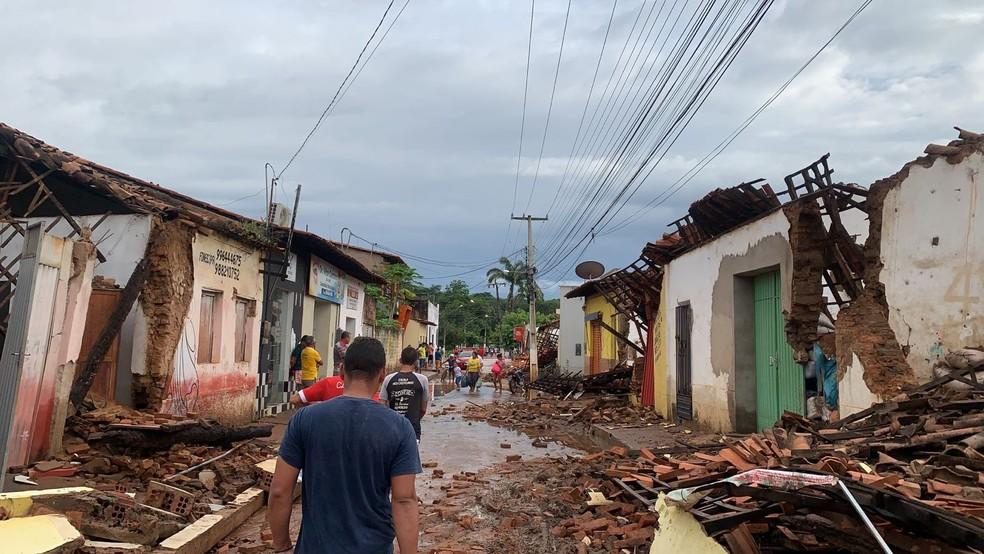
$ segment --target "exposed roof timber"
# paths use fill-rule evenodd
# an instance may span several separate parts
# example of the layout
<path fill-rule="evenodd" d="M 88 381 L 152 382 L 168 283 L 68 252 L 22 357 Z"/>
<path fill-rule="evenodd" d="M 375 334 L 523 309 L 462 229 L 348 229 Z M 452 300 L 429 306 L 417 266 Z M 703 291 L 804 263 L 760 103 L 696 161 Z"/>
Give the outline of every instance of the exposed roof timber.
<path fill-rule="evenodd" d="M 28 134 L 0 123 L 0 156 L 21 165 L 33 178 L 24 182 L 36 181 L 41 184 L 46 174 L 69 189 L 55 192 L 45 200 L 56 204 L 64 204 L 70 207 L 81 190 L 116 203 L 130 213 L 152 213 L 168 217 L 180 217 L 255 246 L 267 246 L 243 230 L 243 223 L 252 222 L 258 225 L 266 225 L 258 220 L 253 220 L 163 187 L 102 165 L 50 145 Z"/>
<path fill-rule="evenodd" d="M 38 139 L 0 122 L 0 160 L 7 158 L 13 165 L 23 167 L 31 178 L 23 183 L 31 186 L 44 184 L 44 177 L 57 177 L 61 183 L 70 183 L 69 193 L 77 194 L 80 188 L 117 203 L 133 213 L 155 213 L 167 218 L 182 217 L 256 247 L 269 248 L 272 244 L 258 240 L 245 230 L 243 223 L 266 227 L 266 222 L 252 219 L 102 165 L 49 145 Z M 328 240 L 306 231 L 294 230 L 294 240 L 308 245 L 314 254 L 363 282 L 380 284 L 386 281 Z M 282 249 L 286 243 L 287 228 L 273 226 L 271 234 L 274 242 Z M 56 199 L 57 194 L 50 194 L 46 199 L 62 210 L 61 204 L 71 202 L 75 197 L 67 193 Z M 17 172 L 12 171 L 10 179 L 15 179 Z M 32 199 L 31 205 L 43 203 Z M 70 221 L 77 234 L 79 229 Z M 11 214 L 20 217 L 24 214 Z"/>

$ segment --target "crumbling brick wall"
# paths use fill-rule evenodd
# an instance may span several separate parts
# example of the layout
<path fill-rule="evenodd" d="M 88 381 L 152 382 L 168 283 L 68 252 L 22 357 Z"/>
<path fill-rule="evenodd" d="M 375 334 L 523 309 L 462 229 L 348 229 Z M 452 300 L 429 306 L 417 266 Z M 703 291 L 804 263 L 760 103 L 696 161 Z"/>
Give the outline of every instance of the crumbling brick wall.
<path fill-rule="evenodd" d="M 785 331 L 787 340 L 798 359 L 806 359 L 808 351 L 816 340 L 819 315 L 823 307 L 822 275 L 825 264 L 824 252 L 827 234 L 817 201 L 811 200 L 804 202 L 796 202 L 786 205 L 783 209 L 789 222 L 789 241 L 793 256 L 791 283 L 791 308 L 786 315 Z"/>
<path fill-rule="evenodd" d="M 889 323 L 889 311 L 884 285 L 879 278 L 883 265 L 881 258 L 881 236 L 884 200 L 889 190 L 898 185 L 909 174 L 907 167 L 895 175 L 878 181 L 870 187 L 866 205 L 869 216 L 869 230 L 864 249 L 863 293 L 838 313 L 836 324 L 836 345 L 838 364 L 838 380 L 843 379 L 847 367 L 852 366 L 854 354 L 861 361 L 864 381 L 871 392 L 884 398 L 893 396 L 901 391 L 903 386 L 916 384 L 915 375 Z"/>
<path fill-rule="evenodd" d="M 146 254 L 149 264 L 148 277 L 140 298 L 140 305 L 147 324 L 147 341 L 144 374 L 134 375 L 133 394 L 135 406 L 158 410 L 166 396 L 176 351 L 184 329 L 185 316 L 188 312 L 193 295 L 194 272 L 192 246 L 195 230 L 182 220 L 156 221 L 152 231 Z"/>

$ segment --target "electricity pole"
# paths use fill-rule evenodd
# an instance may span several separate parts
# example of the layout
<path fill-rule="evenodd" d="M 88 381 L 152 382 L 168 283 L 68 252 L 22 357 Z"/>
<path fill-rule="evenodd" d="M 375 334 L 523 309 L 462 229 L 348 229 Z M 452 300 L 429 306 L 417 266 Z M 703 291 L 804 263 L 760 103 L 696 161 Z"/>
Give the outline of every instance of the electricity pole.
<path fill-rule="evenodd" d="M 527 289 L 529 304 L 529 332 L 527 333 L 529 342 L 529 356 L 530 382 L 536 381 L 538 377 L 536 309 L 536 289 L 534 259 L 533 221 L 546 221 L 548 217 L 535 217 L 528 215 L 512 216 L 512 220 L 526 220 L 528 228 L 527 267 L 528 280 Z"/>

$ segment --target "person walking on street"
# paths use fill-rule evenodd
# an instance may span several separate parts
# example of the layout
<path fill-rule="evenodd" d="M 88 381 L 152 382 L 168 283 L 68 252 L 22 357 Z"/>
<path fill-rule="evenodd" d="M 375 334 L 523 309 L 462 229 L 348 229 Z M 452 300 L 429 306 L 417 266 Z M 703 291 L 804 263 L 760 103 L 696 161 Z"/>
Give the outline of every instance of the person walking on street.
<path fill-rule="evenodd" d="M 475 393 L 480 376 L 482 365 L 482 361 L 477 351 L 472 353 L 472 357 L 468 360 L 466 368 L 467 372 L 467 383 L 471 393 Z"/>
<path fill-rule="evenodd" d="M 438 372 L 442 372 L 442 363 L 443 353 L 441 348 L 437 347 L 434 351 L 434 367 Z"/>
<path fill-rule="evenodd" d="M 383 382 L 379 398 L 391 408 L 408 419 L 413 427 L 415 432 L 418 444 L 421 436 L 421 418 L 425 415 L 430 399 L 428 378 L 415 370 L 419 353 L 412 347 L 407 347 L 402 351 L 400 359 L 400 366 L 397 372 L 387 375 Z"/>
<path fill-rule="evenodd" d="M 385 351 L 381 341 L 359 336 L 348 348 L 342 368 L 345 385 L 343 396 L 298 411 L 291 419 L 281 443 L 274 476 L 270 487 L 267 516 L 272 534 L 274 552 L 316 553 L 373 554 L 392 554 L 394 537 L 402 554 L 417 554 L 419 527 L 415 478 L 422 470 L 413 427 L 407 419 L 370 398 L 384 380 Z M 302 484 L 302 520 L 296 548 L 291 545 L 290 526 L 294 489 L 301 469 L 304 473 Z"/>
<path fill-rule="evenodd" d="M 495 391 L 502 392 L 502 375 L 504 371 L 504 362 L 502 354 L 497 354 L 496 360 L 491 369 L 493 385 Z"/>
<path fill-rule="evenodd" d="M 426 343 L 420 343 L 417 350 L 418 352 L 418 369 L 421 370 L 426 369 L 427 349 Z"/>
<path fill-rule="evenodd" d="M 334 375 L 341 375 L 341 370 L 344 363 L 347 348 L 351 341 L 351 334 L 347 331 L 343 331 L 338 342 L 334 346 L 333 360 L 334 368 Z"/>
<path fill-rule="evenodd" d="M 311 337 L 305 334 L 297 343 L 290 354 L 289 365 L 289 372 L 290 380 L 293 381 L 301 376 L 297 374 L 301 369 L 301 354 Z"/>
<path fill-rule="evenodd" d="M 316 341 L 311 337 L 307 337 L 307 345 L 302 349 L 301 356 L 301 372 L 302 386 L 306 388 L 312 385 L 317 381 L 319 368 L 323 363 L 320 353 L 316 349 Z"/>
<path fill-rule="evenodd" d="M 291 395 L 289 402 L 293 405 L 298 408 L 311 404 L 319 402 L 327 401 L 342 395 L 344 391 L 344 381 L 342 376 L 330 376 L 321 379 L 312 385 Z M 378 393 L 373 396 L 373 400 L 380 401 Z"/>

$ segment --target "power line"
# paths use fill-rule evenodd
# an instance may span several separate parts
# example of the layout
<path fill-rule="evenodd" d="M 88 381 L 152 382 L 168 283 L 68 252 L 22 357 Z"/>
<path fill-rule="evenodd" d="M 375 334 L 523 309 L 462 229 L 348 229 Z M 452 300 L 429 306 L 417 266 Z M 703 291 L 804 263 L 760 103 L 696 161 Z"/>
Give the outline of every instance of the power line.
<path fill-rule="evenodd" d="M 688 183 L 716 158 L 754 122 L 791 84 L 868 6 L 874 0 L 865 0 L 822 46 L 809 58 L 761 105 L 734 130 L 699 161 L 659 195 L 628 217 L 622 222 L 609 230 L 605 235 L 615 232 L 631 224 L 645 213 L 662 204 Z"/>
<path fill-rule="evenodd" d="M 545 144 L 547 139 L 552 111 L 559 74 L 563 56 L 565 42 L 572 2 L 574 0 L 568 0 L 567 10 L 566 12 L 557 62 L 546 117 L 544 130 L 536 166 L 526 207 L 523 211 L 528 212 L 534 195 L 539 172 L 542 160 Z"/>
<path fill-rule="evenodd" d="M 428 265 L 452 268 L 471 268 L 475 271 L 497 264 L 501 258 L 497 258 L 489 260 L 466 262 L 459 262 L 439 260 L 416 255 L 396 249 L 364 237 L 357 234 L 348 229 L 350 236 L 374 247 L 379 247 L 385 252 L 390 253 Z M 513 256 L 522 251 L 522 248 L 510 253 L 507 257 Z"/>
<path fill-rule="evenodd" d="M 676 132 L 669 144 L 653 165 L 648 165 L 658 152 L 663 142 L 668 139 L 669 135 L 664 135 L 635 171 L 626 184 L 597 221 L 591 227 L 591 237 L 607 216 L 609 220 L 620 211 L 642 184 L 643 180 L 638 180 L 639 175 L 649 166 L 649 174 L 653 169 L 663 158 L 668 150 L 672 146 L 706 100 L 710 93 L 718 84 L 724 73 L 750 38 L 751 34 L 761 21 L 772 2 L 770 1 L 762 4 L 754 13 L 754 17 L 746 23 L 739 40 L 731 44 L 728 49 L 726 55 L 717 63 L 716 68 L 723 67 L 723 71 L 716 75 L 712 74 L 706 77 L 697 95 L 692 98 L 684 111 L 677 116 L 675 124 L 685 120 Z M 612 212 L 615 205 L 624 195 L 624 199 L 618 209 Z M 637 182 L 631 193 L 625 194 L 633 182 Z M 561 261 L 571 254 L 573 250 L 559 260 Z M 688 111 L 692 106 L 697 106 L 692 110 Z"/>
<path fill-rule="evenodd" d="M 531 60 L 534 20 L 535 4 L 535 0 L 531 0 L 530 19 L 527 56 L 526 65 L 520 134 L 516 168 L 516 175 L 514 183 L 514 192 L 511 210 L 510 211 L 511 215 L 515 212 L 520 174 L 523 147 L 528 96 L 528 89 Z M 504 253 L 508 243 L 512 225 L 512 218 L 508 222 L 503 244 L 502 251 Z"/>
<path fill-rule="evenodd" d="M 646 155 L 642 147 L 665 112 L 667 117 L 660 131 L 654 136 L 659 137 L 656 142 L 657 148 L 674 132 L 674 128 L 680 121 L 679 115 L 674 119 L 673 114 L 687 113 L 680 109 L 685 97 L 691 97 L 699 82 L 694 80 L 686 84 L 694 75 L 697 68 L 705 69 L 712 55 L 719 47 L 725 36 L 724 30 L 737 19 L 736 3 L 725 17 L 724 23 L 711 35 L 711 31 L 721 14 L 717 15 L 699 43 L 698 49 L 690 59 L 698 62 L 685 64 L 681 73 L 677 75 L 675 82 L 684 82 L 684 86 L 667 85 L 689 44 L 694 38 L 697 26 L 693 27 L 687 44 L 682 44 L 679 39 L 673 49 L 679 54 L 673 58 L 673 67 L 665 66 L 654 82 L 662 82 L 651 98 L 663 97 L 656 109 L 657 117 L 646 121 L 641 129 L 644 138 L 632 144 L 623 140 L 621 149 L 614 160 L 605 164 L 607 174 L 603 176 L 599 173 L 596 179 L 602 179 L 590 201 L 592 205 L 602 197 L 604 192 L 611 188 L 618 179 L 633 167 L 641 162 L 645 165 L 652 157 L 652 153 Z M 590 220 L 596 212 L 597 204 L 585 208 L 580 215 L 582 220 Z M 677 96 L 676 105 L 668 111 L 664 112 L 664 108 L 673 103 Z M 571 237 L 576 229 L 575 225 L 564 240 Z M 684 129 L 680 128 L 676 132 L 677 136 Z M 662 90 L 667 90 L 666 95 L 662 97 Z M 756 12 L 752 11 L 749 17 L 754 17 Z M 629 161 L 622 163 L 623 157 Z M 624 187 L 619 196 L 624 195 Z M 738 31 L 736 36 L 744 32 Z M 654 109 L 652 104 L 648 110 Z M 709 35 L 711 40 L 707 42 Z"/>
<path fill-rule="evenodd" d="M 395 0 L 390 0 L 382 16 L 364 45 L 352 66 L 334 94 L 334 95 L 319 117 L 316 123 L 278 175 L 278 177 L 282 176 L 287 170 L 303 149 L 313 135 L 318 129 L 330 111 L 335 105 L 347 83 L 352 76 L 369 46 L 375 38 L 378 32 L 390 11 L 393 5 Z"/>
<path fill-rule="evenodd" d="M 619 160 L 625 157 L 629 147 L 636 148 L 644 142 L 649 142 L 650 128 L 665 115 L 669 117 L 661 132 L 655 137 L 642 160 L 596 221 L 592 223 L 596 206 L 587 205 L 578 221 L 558 244 L 556 252 L 550 260 L 554 267 L 561 263 L 589 238 L 593 238 L 601 223 L 613 213 L 613 208 L 621 202 L 615 214 L 622 209 L 641 184 L 639 177 L 645 170 L 654 168 L 663 158 L 712 92 L 760 23 L 772 4 L 772 0 L 765 0 L 752 10 L 710 71 L 689 85 L 685 82 L 694 74 L 692 61 L 697 59 L 697 67 L 706 66 L 708 61 L 700 62 L 705 55 L 710 36 L 713 52 L 721 41 L 714 38 L 721 33 L 713 31 L 723 12 L 714 16 L 697 45 L 697 49 L 670 85 L 669 78 L 676 70 L 685 53 L 690 49 L 699 30 L 710 15 L 710 4 L 698 15 L 696 21 L 685 33 L 686 41 L 677 49 L 663 83 L 652 95 L 649 105 L 623 140 L 623 146 L 615 159 L 610 161 L 598 191 L 612 187 L 615 178 L 625 169 L 618 167 Z M 579 226 L 583 229 L 590 225 L 584 237 L 562 255 L 564 245 L 577 231 Z M 696 89 L 684 106 L 683 97 L 677 103 L 677 107 L 668 112 L 663 109 L 682 91 L 692 91 L 696 85 Z M 723 18 L 725 28 L 738 18 L 733 7 Z M 682 90 L 677 84 L 684 82 Z"/>
<path fill-rule="evenodd" d="M 394 17 L 380 38 L 369 53 L 364 63 L 360 66 L 358 70 L 340 95 L 336 104 L 341 102 L 373 57 L 379 47 L 386 38 L 401 16 L 411 1 L 407 0 Z"/>
<path fill-rule="evenodd" d="M 585 223 L 591 221 L 601 200 L 614 184 L 615 177 L 631 165 L 623 162 L 625 158 L 632 159 L 634 151 L 649 141 L 652 127 L 664 116 L 673 117 L 664 108 L 681 89 L 677 86 L 682 76 L 689 75 L 688 69 L 693 59 L 700 60 L 707 47 L 707 40 L 724 10 L 719 11 L 705 31 L 689 61 L 683 67 L 682 73 L 678 73 L 677 69 L 710 15 L 712 3 L 706 3 L 690 16 L 690 21 L 677 38 L 675 44 L 666 57 L 662 67 L 650 85 L 651 90 L 644 104 L 649 105 L 637 113 L 634 121 L 627 128 L 624 123 L 620 127 L 625 130 L 619 144 L 613 144 L 607 155 L 607 161 L 600 166 L 596 173 L 597 177 L 583 181 L 582 190 L 594 192 L 580 212 L 569 213 L 562 226 L 573 224 L 565 236 L 559 240 L 555 237 L 549 247 L 555 252 L 560 252 L 563 246 Z M 677 15 L 669 33 L 663 41 L 664 46 L 684 13 L 682 9 Z M 722 28 L 730 24 L 736 4 L 732 4 L 732 11 L 725 18 Z M 664 132 L 657 136 L 655 141 L 658 148 L 668 135 Z M 666 16 L 672 18 L 675 5 Z M 592 181 L 597 181 L 599 186 L 591 187 Z M 662 35 L 662 29 L 656 38 Z"/>
<path fill-rule="evenodd" d="M 611 73 L 606 81 L 606 85 L 592 111 L 585 134 L 583 135 L 584 139 L 579 145 L 576 139 L 570 158 L 576 158 L 575 171 L 582 167 L 588 151 L 583 147 L 590 142 L 589 148 L 593 147 L 594 139 L 586 139 L 590 133 L 594 137 L 598 135 L 591 130 L 599 128 L 595 124 L 598 112 L 604 101 L 605 107 L 602 116 L 602 120 L 598 120 L 599 125 L 601 125 L 617 92 L 613 90 L 613 96 L 607 96 L 614 82 L 617 90 L 622 80 L 629 65 L 629 60 L 633 58 L 639 42 L 638 38 L 633 46 L 628 58 L 626 58 L 626 65 L 622 67 L 622 71 L 619 75 L 617 80 L 613 80 L 620 66 L 646 6 L 645 0 L 640 5 L 640 6 L 627 35 L 612 69 Z M 571 170 L 571 166 L 569 163 L 562 176 L 558 191 L 564 187 Z M 574 199 L 578 193 L 570 195 L 566 198 L 564 205 L 576 206 Z M 642 28 L 644 28 L 651 17 L 656 4 L 654 2 L 651 7 Z M 549 244 L 552 241 L 554 233 L 545 241 Z M 565 226 L 567 222 L 562 222 L 558 228 Z M 640 38 L 642 35 L 642 30 L 640 30 Z M 553 211 L 552 206 L 549 211 Z M 567 208 L 565 207 L 562 212 Z"/>
<path fill-rule="evenodd" d="M 585 102 L 580 119 L 566 167 L 563 175 L 566 176 L 574 156 L 575 149 L 577 145 L 590 103 L 607 44 L 618 3 L 618 0 L 613 0 L 612 8 L 606 29 L 602 45 Z M 563 187 L 563 180 L 558 186 L 550 205 L 546 212 L 548 216 L 558 200 L 560 191 Z"/>

